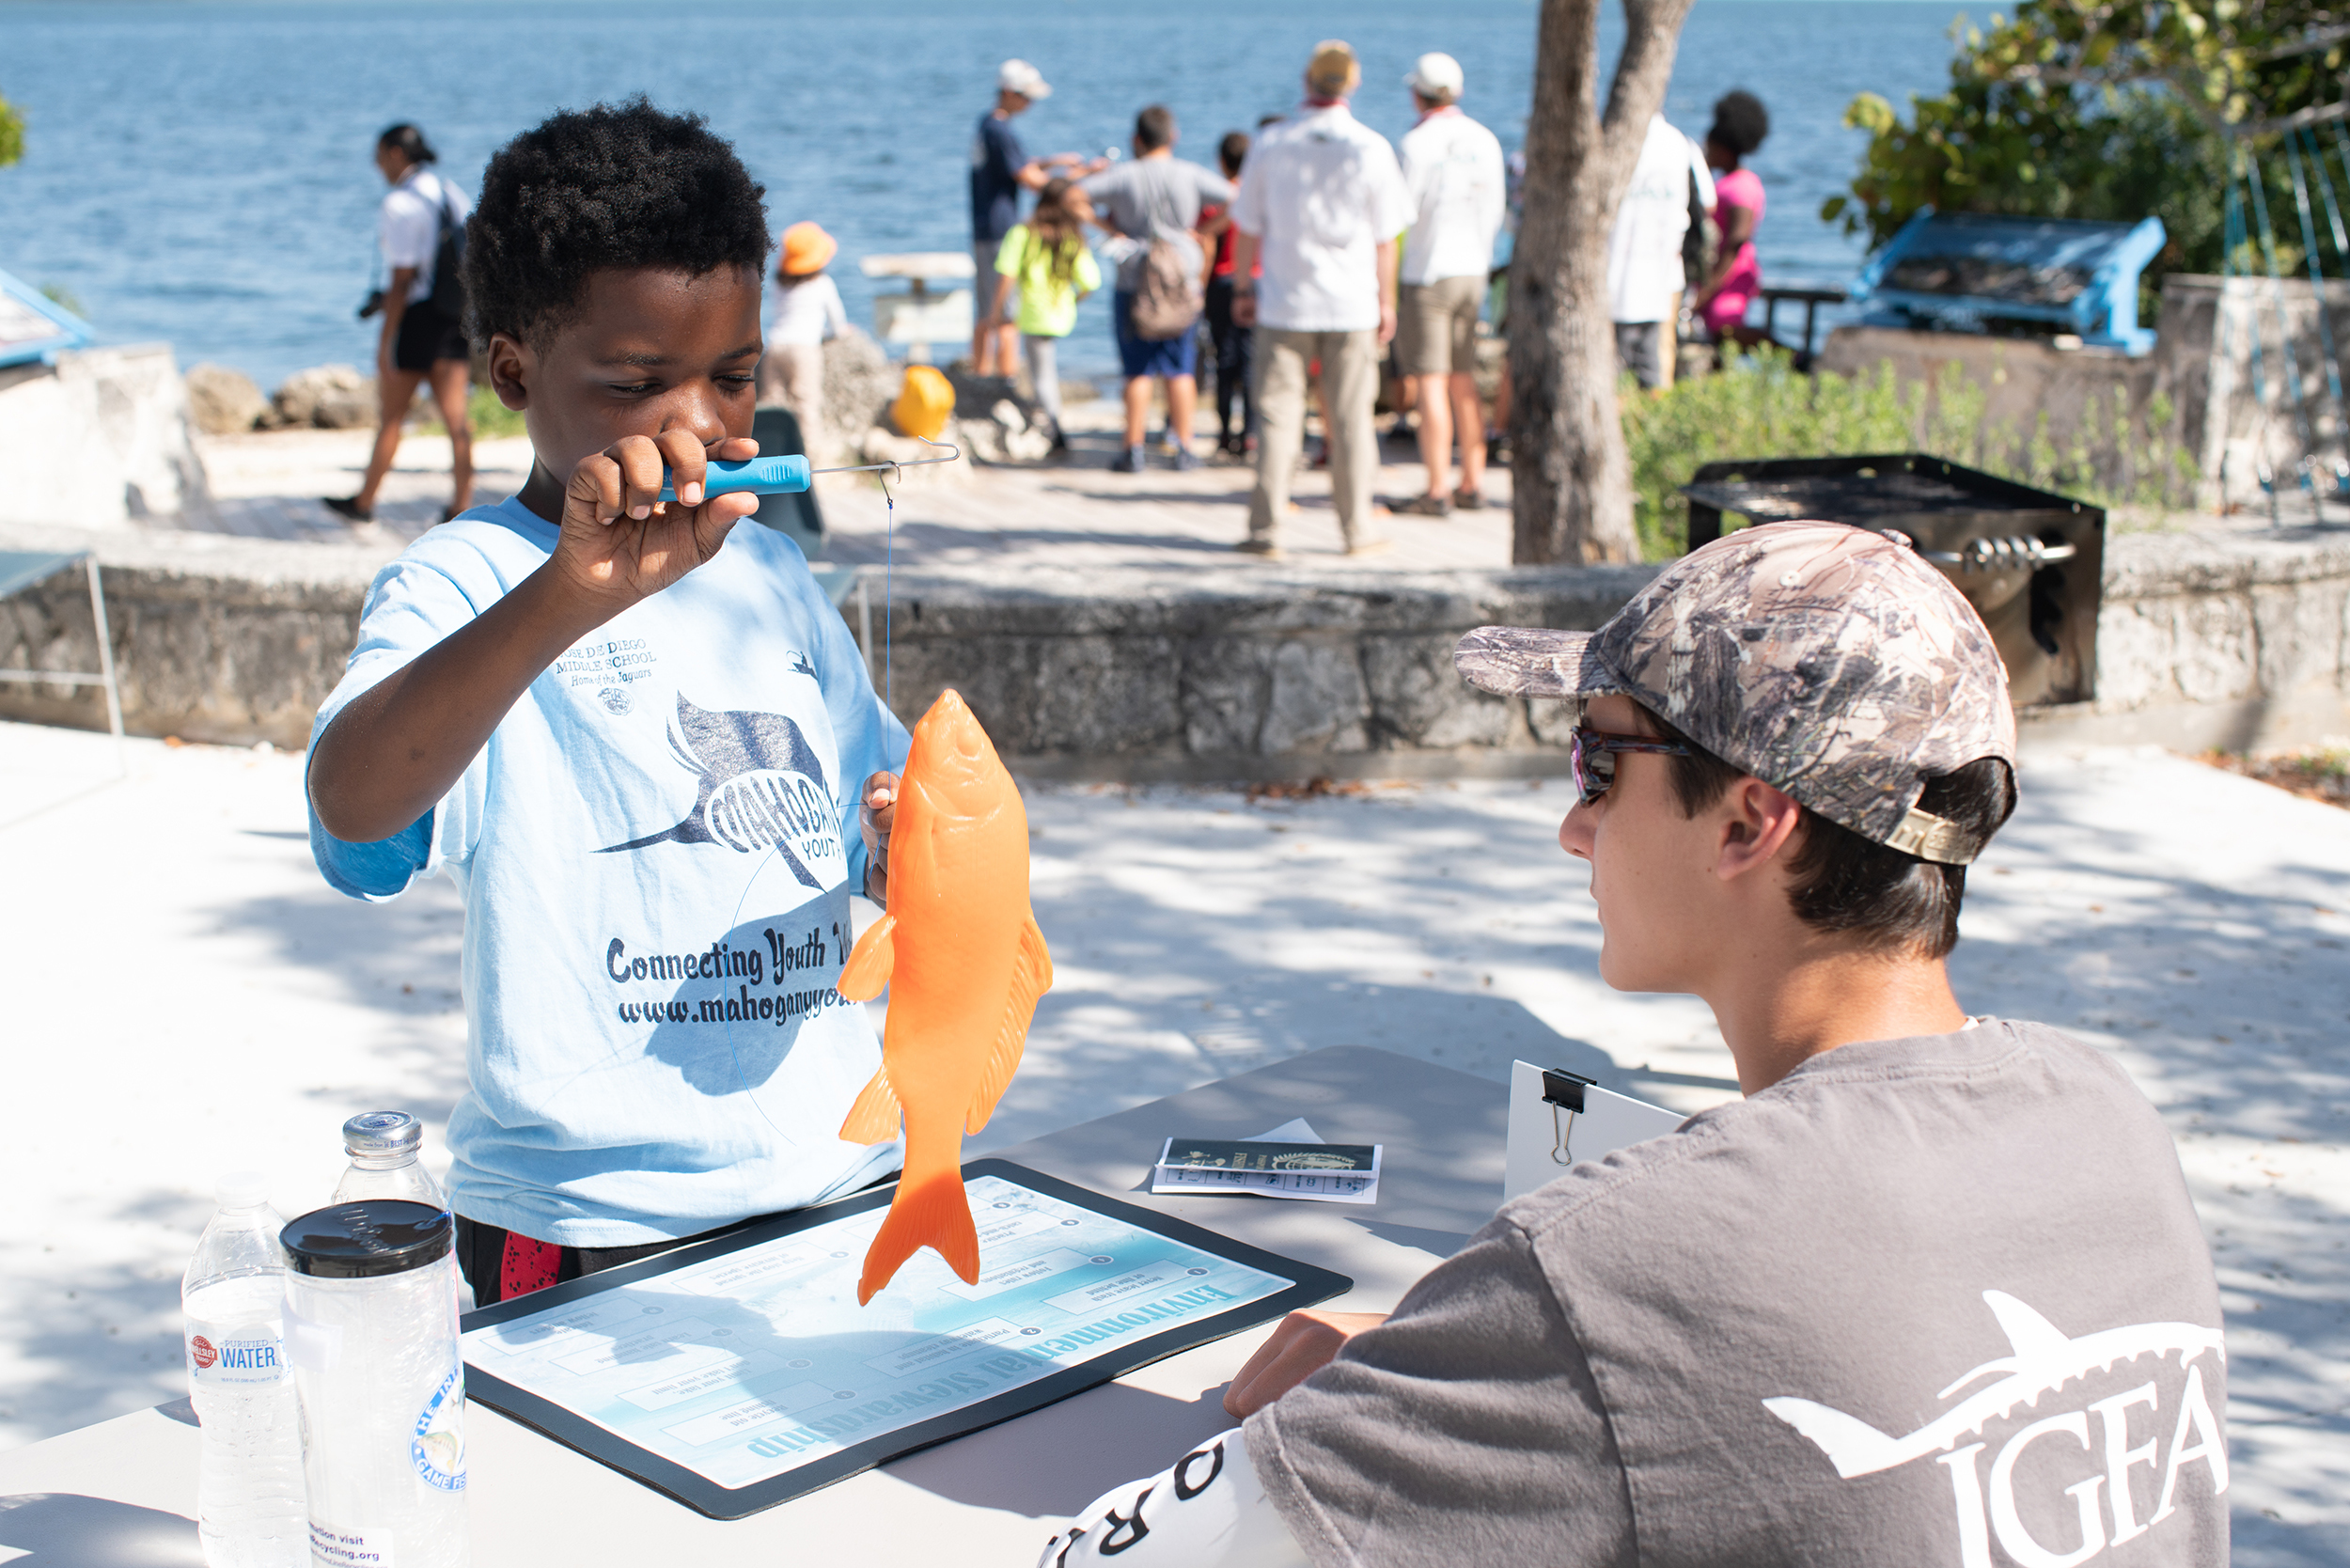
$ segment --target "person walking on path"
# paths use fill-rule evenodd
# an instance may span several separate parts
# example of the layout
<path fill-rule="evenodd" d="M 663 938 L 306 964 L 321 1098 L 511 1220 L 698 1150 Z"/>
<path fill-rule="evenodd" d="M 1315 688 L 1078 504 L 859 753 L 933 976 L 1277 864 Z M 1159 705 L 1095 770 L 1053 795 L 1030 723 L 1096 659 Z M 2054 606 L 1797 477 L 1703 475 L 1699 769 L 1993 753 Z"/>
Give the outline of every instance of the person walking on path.
<path fill-rule="evenodd" d="M 1205 294 L 1205 314 L 1215 359 L 1215 402 L 1219 430 L 1219 449 L 1231 457 L 1244 457 L 1253 448 L 1258 430 L 1251 387 L 1253 333 L 1232 321 L 1234 285 L 1233 256 L 1237 232 L 1228 204 L 1222 204 L 1210 215 L 1203 208 L 1203 229 L 1214 246 Z M 1237 130 L 1228 133 L 1219 143 L 1219 163 L 1226 180 L 1236 183 L 1251 145 L 1248 133 Z M 1233 417 L 1235 401 L 1242 415 L 1236 430 Z"/>
<path fill-rule="evenodd" d="M 1696 147 L 1659 115 L 1652 118 L 1629 186 L 1611 227 L 1608 246 L 1607 281 L 1619 363 L 1650 390 L 1670 388 L 1675 377 L 1681 302 L 1686 284 L 1684 257 L 1694 191 L 1700 212 L 1716 206 L 1715 185 Z"/>
<path fill-rule="evenodd" d="M 1093 215 L 1084 192 L 1064 177 L 1048 181 L 1027 221 L 1014 226 L 1006 236 L 992 269 L 995 281 L 991 313 L 1003 319 L 1015 288 L 1018 301 L 1016 322 L 1026 347 L 1036 400 L 1053 424 L 1053 451 L 1067 452 L 1058 373 L 1058 344 L 1074 329 L 1080 298 L 1100 289 L 1103 278 L 1096 259 L 1084 242 L 1082 227 Z"/>
<path fill-rule="evenodd" d="M 814 221 L 802 221 L 785 229 L 768 292 L 768 324 L 764 333 L 765 351 L 759 371 L 759 401 L 762 404 L 781 403 L 791 411 L 799 426 L 804 451 L 822 463 L 829 455 L 822 398 L 824 341 L 846 331 L 850 323 L 838 287 L 824 271 L 838 250 L 836 241 Z"/>
<path fill-rule="evenodd" d="M 329 509 L 353 525 L 370 522 L 383 482 L 391 468 L 417 387 L 427 381 L 452 444 L 452 499 L 441 521 L 455 517 L 469 506 L 473 480 L 469 400 L 470 350 L 464 334 L 462 280 L 457 275 L 471 203 L 463 193 L 431 167 L 438 156 L 416 126 L 403 122 L 388 127 L 378 139 L 374 161 L 391 188 L 379 210 L 379 244 L 389 275 L 380 295 L 382 319 L 376 360 L 381 414 L 377 437 L 360 490 L 353 496 L 322 498 Z"/>
<path fill-rule="evenodd" d="M 1174 467 L 1182 471 L 1198 465 L 1190 445 L 1197 400 L 1197 326 L 1204 297 L 1172 336 L 1158 336 L 1169 323 L 1136 318 L 1147 290 L 1166 288 L 1175 278 L 1190 296 L 1201 296 L 1207 256 L 1197 232 L 1203 204 L 1232 202 L 1235 191 L 1228 180 L 1198 165 L 1173 158 L 1180 129 L 1167 106 L 1153 103 L 1137 114 L 1133 138 L 1135 160 L 1086 177 L 1081 187 L 1097 211 L 1099 225 L 1126 242 L 1117 264 L 1112 320 L 1125 380 L 1123 447 L 1112 470 L 1136 474 L 1144 468 L 1145 436 L 1153 379 L 1166 384 Z"/>
<path fill-rule="evenodd" d="M 1760 177 L 1741 164 L 1762 145 L 1769 131 L 1768 114 L 1753 94 L 1741 90 L 1727 94 L 1715 105 L 1715 121 L 1705 139 L 1705 157 L 1713 168 L 1722 172 L 1715 181 L 1716 221 L 1721 230 L 1718 259 L 1697 297 L 1696 306 L 1716 342 L 1729 337 L 1749 344 L 1762 340 L 1760 332 L 1744 326 L 1747 310 L 1761 290 L 1759 259 L 1754 241 L 1766 206 Z"/>
<path fill-rule="evenodd" d="M 1428 476 L 1426 494 L 1397 505 L 1398 511 L 1430 517 L 1483 506 L 1484 416 L 1477 387 L 1477 328 L 1506 203 L 1506 180 L 1501 147 L 1492 133 L 1459 109 L 1465 72 L 1452 55 L 1423 54 L 1405 80 L 1420 118 L 1401 142 L 1401 164 L 1414 212 L 1401 263 L 1398 331 L 1401 373 L 1412 382 L 1418 416 L 1418 445 Z M 1450 452 L 1457 430 L 1462 475 L 1457 490 L 1449 488 Z"/>
<path fill-rule="evenodd" d="M 1021 190 L 1041 190 L 1056 169 L 1087 172 L 1104 164 L 1101 159 L 1089 164 L 1078 154 L 1067 153 L 1030 159 L 1010 123 L 1012 118 L 1049 96 L 1052 89 L 1035 65 L 1015 57 L 999 67 L 996 103 L 979 118 L 970 151 L 970 182 L 975 274 L 982 293 L 989 289 L 1003 239 L 1018 221 Z M 979 376 L 1011 375 L 1016 368 L 1018 329 L 1012 321 L 991 309 L 978 312 L 971 353 L 972 370 Z"/>
<path fill-rule="evenodd" d="M 1346 43 L 1329 39 L 1316 48 L 1306 72 L 1306 101 L 1293 116 L 1262 132 L 1244 168 L 1232 213 L 1241 235 L 1235 245 L 1234 320 L 1255 329 L 1260 446 L 1244 553 L 1277 559 L 1277 525 L 1288 507 L 1292 476 L 1301 449 L 1309 366 L 1320 363 L 1319 387 L 1330 445 L 1333 500 L 1349 556 L 1369 555 L 1390 547 L 1376 523 L 1372 493 L 1379 461 L 1373 416 L 1381 348 L 1395 336 L 1396 239 L 1411 218 L 1410 196 L 1394 152 L 1384 138 L 1354 119 L 1346 102 L 1361 77 L 1355 55 Z"/>

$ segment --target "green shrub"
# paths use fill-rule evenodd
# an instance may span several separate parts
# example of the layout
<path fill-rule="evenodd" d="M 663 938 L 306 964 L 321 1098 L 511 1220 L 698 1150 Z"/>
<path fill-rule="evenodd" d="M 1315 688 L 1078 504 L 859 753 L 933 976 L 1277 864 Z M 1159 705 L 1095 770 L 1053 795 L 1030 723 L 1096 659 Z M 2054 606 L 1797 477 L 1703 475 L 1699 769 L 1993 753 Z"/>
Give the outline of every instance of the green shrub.
<path fill-rule="evenodd" d="M 1933 384 L 1901 384 L 1888 363 L 1857 376 L 1799 373 L 1786 351 L 1768 348 L 1731 357 L 1722 372 L 1682 382 L 1664 394 L 1644 395 L 1627 379 L 1620 396 L 1634 479 L 1636 524 L 1645 559 L 1667 559 L 1686 550 L 1687 507 L 1680 490 L 1704 463 L 1919 450 L 2097 504 L 2184 505 L 2197 479 L 2195 463 L 2170 432 L 2173 409 L 2159 394 L 2135 417 L 2118 392 L 2110 408 L 2092 395 L 2070 444 L 2059 449 L 2043 416 L 2029 431 L 1986 422 L 1987 393 L 1958 366 L 1950 364 Z"/>

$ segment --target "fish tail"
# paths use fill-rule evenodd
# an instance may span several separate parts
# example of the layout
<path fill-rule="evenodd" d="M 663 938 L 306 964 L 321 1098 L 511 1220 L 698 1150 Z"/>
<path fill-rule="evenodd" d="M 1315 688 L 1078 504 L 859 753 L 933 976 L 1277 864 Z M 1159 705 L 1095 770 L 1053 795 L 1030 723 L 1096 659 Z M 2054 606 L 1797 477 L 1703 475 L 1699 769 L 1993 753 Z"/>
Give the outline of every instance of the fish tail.
<path fill-rule="evenodd" d="M 901 1266 L 921 1247 L 931 1246 L 966 1283 L 976 1283 L 979 1272 L 979 1252 L 975 1228 L 959 1168 L 951 1166 L 943 1170 L 903 1177 L 883 1225 L 869 1248 L 857 1290 L 860 1306 L 890 1282 Z"/>

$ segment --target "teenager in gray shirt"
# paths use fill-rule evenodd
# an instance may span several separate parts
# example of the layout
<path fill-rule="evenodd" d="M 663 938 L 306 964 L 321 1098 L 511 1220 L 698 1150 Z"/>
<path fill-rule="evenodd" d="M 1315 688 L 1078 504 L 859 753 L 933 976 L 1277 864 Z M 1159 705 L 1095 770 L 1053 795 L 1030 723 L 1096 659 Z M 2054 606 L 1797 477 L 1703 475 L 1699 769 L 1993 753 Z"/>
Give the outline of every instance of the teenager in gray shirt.
<path fill-rule="evenodd" d="M 1595 634 L 1488 627 L 1462 640 L 1459 668 L 1487 691 L 1582 703 L 1564 849 L 1588 860 L 1604 932 L 1601 976 L 1621 990 L 1696 993 L 1713 1007 L 1746 1096 L 1517 1199 L 1383 1319 L 1309 1311 L 1285 1321 L 1233 1382 L 1226 1406 L 1246 1421 L 1156 1477 L 1114 1491 L 1054 1534 L 1045 1563 L 1220 1568 L 1354 1565 L 1946 1565 L 1950 1568 L 2216 1565 L 2228 1561 L 2225 1351 L 2214 1272 L 2170 1138 L 2146 1099 L 2105 1056 L 2040 1025 L 1966 1016 L 1946 976 L 1966 866 L 2013 810 L 2014 729 L 1999 657 L 1976 613 L 1901 537 L 1805 522 L 1748 528 L 1685 557 Z"/>

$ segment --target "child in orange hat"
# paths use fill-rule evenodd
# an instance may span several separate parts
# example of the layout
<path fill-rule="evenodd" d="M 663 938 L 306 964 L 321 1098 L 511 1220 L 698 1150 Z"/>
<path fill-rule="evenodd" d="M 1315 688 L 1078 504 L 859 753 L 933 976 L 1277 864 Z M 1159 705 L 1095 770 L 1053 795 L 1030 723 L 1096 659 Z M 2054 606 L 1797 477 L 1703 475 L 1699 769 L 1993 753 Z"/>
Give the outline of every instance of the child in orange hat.
<path fill-rule="evenodd" d="M 824 270 L 838 248 L 833 238 L 813 221 L 794 223 L 783 232 L 768 299 L 768 324 L 764 332 L 765 353 L 759 370 L 759 400 L 763 405 L 780 401 L 796 416 L 807 452 L 821 462 L 826 454 L 822 402 L 822 342 L 847 329 L 849 323 L 841 295 Z"/>

